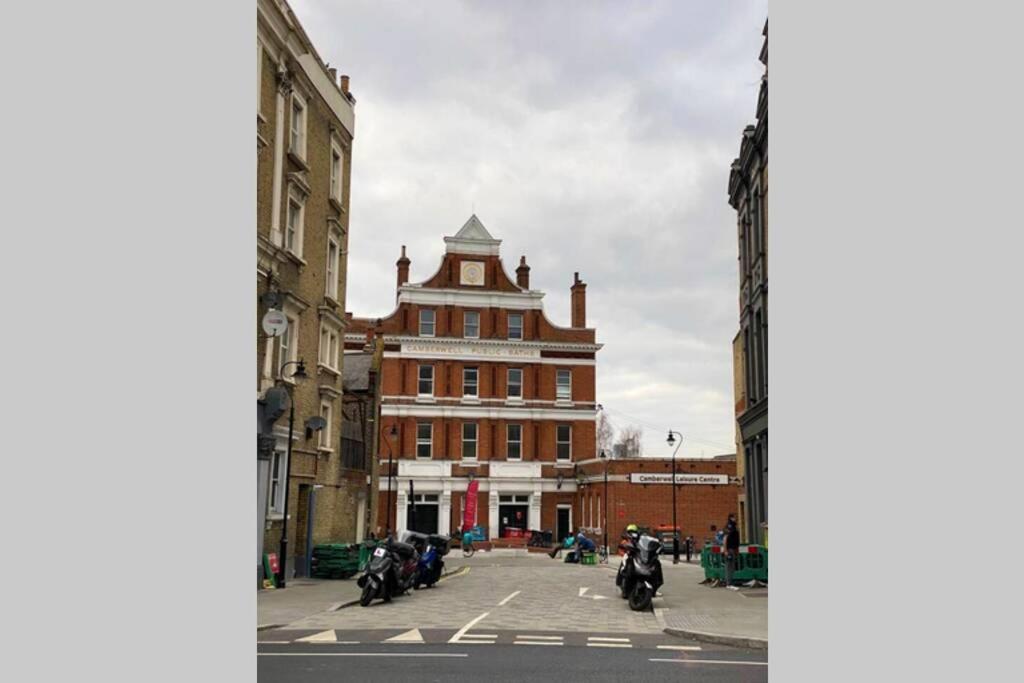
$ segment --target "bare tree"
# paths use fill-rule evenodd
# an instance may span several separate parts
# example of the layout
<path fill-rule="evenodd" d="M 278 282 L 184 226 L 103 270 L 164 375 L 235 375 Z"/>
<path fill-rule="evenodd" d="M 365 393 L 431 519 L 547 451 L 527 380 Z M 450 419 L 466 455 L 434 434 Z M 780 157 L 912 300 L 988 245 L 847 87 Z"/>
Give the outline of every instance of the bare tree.
<path fill-rule="evenodd" d="M 641 454 L 641 443 L 643 428 L 635 425 L 631 425 L 624 428 L 620 431 L 618 440 L 615 447 L 617 457 L 639 457 Z"/>
<path fill-rule="evenodd" d="M 603 451 L 610 457 L 614 457 L 613 449 L 615 432 L 614 427 L 608 417 L 603 411 L 599 411 L 597 421 L 596 430 L 596 434 L 598 453 Z"/>

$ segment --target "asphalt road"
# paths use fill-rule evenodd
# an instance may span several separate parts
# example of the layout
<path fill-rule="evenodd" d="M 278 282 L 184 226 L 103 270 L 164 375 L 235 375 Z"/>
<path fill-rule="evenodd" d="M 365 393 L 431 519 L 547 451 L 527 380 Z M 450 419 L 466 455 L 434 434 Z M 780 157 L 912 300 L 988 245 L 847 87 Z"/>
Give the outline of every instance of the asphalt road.
<path fill-rule="evenodd" d="M 475 681 L 585 681 L 589 682 L 634 680 L 643 681 L 696 681 L 742 683 L 767 681 L 766 653 L 723 648 L 694 651 L 675 651 L 650 648 L 612 648 L 581 646 L 552 647 L 526 644 L 518 645 L 514 643 L 488 644 L 327 644 L 259 645 L 258 680 L 263 682 L 300 683 L 346 680 L 375 681 Z"/>

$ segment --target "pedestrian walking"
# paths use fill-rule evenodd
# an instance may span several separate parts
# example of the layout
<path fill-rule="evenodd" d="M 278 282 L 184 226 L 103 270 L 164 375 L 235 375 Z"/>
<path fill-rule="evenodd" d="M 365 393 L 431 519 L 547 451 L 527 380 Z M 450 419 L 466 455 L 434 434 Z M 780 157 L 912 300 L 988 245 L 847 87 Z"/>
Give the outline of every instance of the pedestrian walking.
<path fill-rule="evenodd" d="M 693 538 L 692 535 L 686 537 L 685 542 L 686 562 L 689 563 L 691 562 L 691 558 L 693 542 Z"/>
<path fill-rule="evenodd" d="M 738 557 L 739 549 L 739 534 L 738 527 L 733 516 L 731 514 L 726 526 L 725 537 L 726 562 L 725 567 L 725 586 L 731 586 L 733 574 Z"/>

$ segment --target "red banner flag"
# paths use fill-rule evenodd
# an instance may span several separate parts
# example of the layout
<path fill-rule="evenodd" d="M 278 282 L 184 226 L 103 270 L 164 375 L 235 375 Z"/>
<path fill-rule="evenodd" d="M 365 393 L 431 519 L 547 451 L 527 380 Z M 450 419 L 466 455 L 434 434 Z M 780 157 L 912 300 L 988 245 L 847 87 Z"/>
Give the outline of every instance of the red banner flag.
<path fill-rule="evenodd" d="M 465 531 L 475 526 L 477 514 L 477 493 L 479 486 L 479 481 L 475 479 L 468 484 L 466 495 L 463 518 L 463 530 Z"/>

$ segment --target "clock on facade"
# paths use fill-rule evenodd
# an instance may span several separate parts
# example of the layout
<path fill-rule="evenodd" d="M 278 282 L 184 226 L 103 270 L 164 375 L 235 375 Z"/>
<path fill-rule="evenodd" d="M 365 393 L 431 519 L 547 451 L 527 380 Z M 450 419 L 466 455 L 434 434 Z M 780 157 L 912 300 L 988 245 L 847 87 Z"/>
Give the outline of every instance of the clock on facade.
<path fill-rule="evenodd" d="M 461 274 L 460 283 L 463 285 L 478 286 L 484 286 L 484 262 L 464 261 L 461 264 Z"/>

